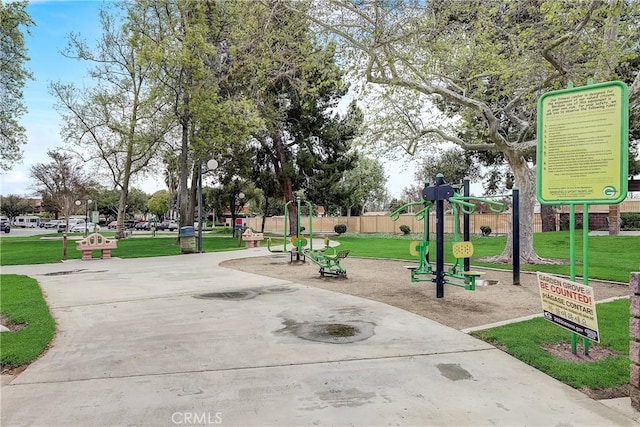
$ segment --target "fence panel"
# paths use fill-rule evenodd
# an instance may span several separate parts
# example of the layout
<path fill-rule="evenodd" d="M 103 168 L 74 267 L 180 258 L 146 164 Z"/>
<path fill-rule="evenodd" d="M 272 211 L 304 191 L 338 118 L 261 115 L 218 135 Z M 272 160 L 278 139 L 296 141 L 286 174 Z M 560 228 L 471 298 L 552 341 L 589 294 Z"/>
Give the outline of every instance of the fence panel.
<path fill-rule="evenodd" d="M 345 217 L 313 217 L 313 233 L 333 233 L 335 224 L 347 224 L 347 232 L 368 233 L 384 233 L 389 234 L 400 233 L 399 227 L 404 224 L 410 227 L 412 233 L 423 233 L 423 221 L 418 221 L 413 214 L 402 214 L 397 221 L 391 221 L 388 215 L 380 215 Z M 481 234 L 480 226 L 490 226 L 493 234 L 508 234 L 511 230 L 511 212 L 497 214 L 489 213 L 470 214 L 470 230 L 472 234 Z M 265 231 L 282 235 L 284 227 L 284 217 L 268 217 L 265 222 Z M 621 212 L 640 212 L 640 201 L 624 201 L 621 207 Z M 261 229 L 262 217 L 252 217 L 245 220 L 248 226 L 256 230 Z M 444 229 L 446 233 L 453 233 L 453 216 L 448 212 L 445 216 Z M 534 232 L 542 232 L 542 219 L 540 213 L 535 213 L 533 220 Z M 429 216 L 429 225 L 431 234 L 436 231 L 436 220 L 434 211 Z M 603 216 L 604 211 L 608 212 L 608 205 L 600 206 L 594 205 L 589 208 L 596 214 L 600 211 Z M 301 225 L 309 231 L 309 217 L 301 217 Z M 561 213 L 557 213 L 555 217 L 556 223 L 556 230 L 560 230 L 560 223 Z M 462 229 L 462 214 L 460 214 L 459 221 L 460 232 Z"/>

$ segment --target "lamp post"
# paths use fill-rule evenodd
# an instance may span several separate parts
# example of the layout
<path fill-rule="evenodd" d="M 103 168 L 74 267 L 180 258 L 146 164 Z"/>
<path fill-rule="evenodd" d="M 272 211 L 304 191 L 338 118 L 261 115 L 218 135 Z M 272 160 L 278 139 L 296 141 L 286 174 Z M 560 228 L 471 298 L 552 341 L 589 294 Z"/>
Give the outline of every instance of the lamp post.
<path fill-rule="evenodd" d="M 92 200 L 88 199 L 86 199 L 85 202 L 85 237 L 88 233 L 88 207 L 91 202 L 92 204 Z M 80 206 L 82 203 L 82 201 L 80 200 L 76 200 L 75 202 L 76 206 Z"/>
<path fill-rule="evenodd" d="M 202 253 L 202 227 L 203 229 L 202 220 L 202 177 L 203 173 L 202 166 L 202 162 L 200 159 L 198 162 L 198 181 L 197 185 L 198 195 L 198 253 Z M 214 159 L 210 159 L 207 163 L 207 172 L 215 170 L 218 166 L 218 162 Z"/>

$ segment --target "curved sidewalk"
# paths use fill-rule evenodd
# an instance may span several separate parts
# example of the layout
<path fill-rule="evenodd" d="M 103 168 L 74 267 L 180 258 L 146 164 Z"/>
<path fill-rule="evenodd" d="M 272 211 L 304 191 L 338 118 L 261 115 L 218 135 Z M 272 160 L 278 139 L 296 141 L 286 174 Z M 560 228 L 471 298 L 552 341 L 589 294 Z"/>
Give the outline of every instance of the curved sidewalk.
<path fill-rule="evenodd" d="M 170 426 L 174 425 L 283 426 L 320 425 L 435 425 L 458 426 L 501 425 L 635 425 L 632 420 L 492 347 L 461 332 L 383 303 L 220 267 L 221 260 L 267 254 L 264 247 L 240 251 L 153 258 L 71 261 L 61 264 L 3 267 L 3 274 L 27 274 L 39 280 L 59 328 L 51 350 L 1 390 L 1 425 L 6 426 L 31 425 L 56 426 L 121 425 Z M 360 341 L 340 343 L 351 339 L 330 332 L 338 329 L 356 333 Z"/>

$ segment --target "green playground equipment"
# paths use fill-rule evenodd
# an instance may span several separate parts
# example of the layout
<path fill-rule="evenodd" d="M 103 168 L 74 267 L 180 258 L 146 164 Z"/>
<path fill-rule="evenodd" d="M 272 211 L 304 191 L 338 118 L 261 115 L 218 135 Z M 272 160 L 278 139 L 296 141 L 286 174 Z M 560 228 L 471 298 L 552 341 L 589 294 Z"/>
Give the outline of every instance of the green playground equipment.
<path fill-rule="evenodd" d="M 294 201 L 285 202 L 284 211 L 283 246 L 283 250 L 276 250 L 271 248 L 271 239 L 267 239 L 267 248 L 270 252 L 274 253 L 289 252 L 291 257 L 290 262 L 297 261 L 305 261 L 306 246 L 309 245 L 309 251 L 313 251 L 313 229 L 312 214 L 313 208 L 311 202 L 305 201 L 306 206 L 307 204 L 309 215 L 309 240 L 302 236 L 301 231 L 301 201 L 298 196 L 296 199 L 296 213 L 297 219 L 296 234 L 289 239 L 287 235 L 288 227 L 288 206 Z M 291 250 L 287 250 L 288 241 L 290 241 L 292 246 Z"/>
<path fill-rule="evenodd" d="M 313 250 L 313 237 L 312 204 L 305 200 L 309 213 L 309 234 L 308 239 L 301 235 L 301 202 L 300 198 L 296 198 L 296 205 L 297 225 L 296 234 L 289 239 L 287 235 L 288 213 L 288 207 L 292 202 L 286 202 L 284 212 L 284 221 L 283 250 L 271 249 L 271 239 L 267 239 L 267 249 L 271 252 L 275 253 L 290 252 L 290 263 L 297 261 L 306 261 L 306 256 L 314 263 L 320 267 L 320 273 L 323 277 L 327 275 L 346 278 L 346 270 L 340 265 L 340 261 L 348 256 L 349 252 L 348 250 L 337 251 L 333 248 L 329 246 L 329 240 L 326 236 L 324 239 L 324 247 L 319 250 Z M 286 249 L 289 242 L 292 245 L 290 250 Z"/>
<path fill-rule="evenodd" d="M 335 248 L 327 246 L 324 250 L 308 251 L 306 253 L 311 261 L 320 267 L 319 271 L 322 277 L 328 275 L 342 278 L 346 278 L 347 271 L 340 265 L 340 261 L 348 256 L 350 250 L 344 250 L 336 251 Z"/>
<path fill-rule="evenodd" d="M 431 277 L 433 272 L 432 266 L 429 262 L 429 220 L 428 220 L 431 203 L 423 200 L 419 202 L 410 202 L 402 206 L 390 214 L 390 219 L 394 222 L 398 220 L 401 212 L 405 209 L 412 206 L 425 206 L 414 215 L 418 221 L 423 221 L 423 237 L 421 241 L 412 241 L 410 245 L 410 254 L 417 257 L 419 262 L 418 266 L 407 266 L 411 273 L 411 278 L 412 282 L 431 281 Z M 428 279 L 421 278 L 428 275 Z"/>
<path fill-rule="evenodd" d="M 467 232 L 464 240 L 460 242 L 459 231 L 459 212 L 464 213 L 465 229 L 468 229 L 468 214 L 475 212 L 476 206 L 472 201 L 479 201 L 487 204 L 492 212 L 499 213 L 504 210 L 504 204 L 487 199 L 456 193 L 454 187 L 444 182 L 443 174 L 438 174 L 436 183 L 433 187 L 426 183 L 422 193 L 422 201 L 406 203 L 389 216 L 393 221 L 397 220 L 403 210 L 410 206 L 421 205 L 425 207 L 415 214 L 416 219 L 423 221 L 423 237 L 421 241 L 415 241 L 410 243 L 410 253 L 418 258 L 418 266 L 409 266 L 412 282 L 425 282 L 430 281 L 436 283 L 436 297 L 441 299 L 444 295 L 444 284 L 461 287 L 467 290 L 475 290 L 476 280 L 482 273 L 470 271 L 468 267 L 468 259 L 473 255 L 473 244 L 468 239 Z M 444 201 L 450 201 L 454 218 L 454 235 L 453 254 L 457 261 L 445 272 L 444 267 Z M 437 228 L 436 233 L 436 265 L 435 270 L 429 261 L 429 210 L 435 203 L 436 209 Z M 464 266 L 460 266 L 465 259 Z M 465 185 L 465 190 L 469 187 Z"/>

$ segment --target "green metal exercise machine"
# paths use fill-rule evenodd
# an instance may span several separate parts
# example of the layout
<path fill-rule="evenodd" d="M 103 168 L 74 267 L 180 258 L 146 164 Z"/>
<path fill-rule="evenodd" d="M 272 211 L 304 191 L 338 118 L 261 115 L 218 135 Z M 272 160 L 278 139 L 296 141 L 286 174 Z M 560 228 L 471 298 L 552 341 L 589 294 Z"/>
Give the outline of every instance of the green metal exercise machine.
<path fill-rule="evenodd" d="M 410 254 L 418 256 L 419 266 L 410 266 L 412 282 L 423 282 L 430 281 L 436 283 L 436 298 L 444 298 L 444 284 L 462 287 L 468 290 L 475 290 L 475 282 L 480 273 L 469 271 L 467 261 L 461 270 L 460 263 L 462 259 L 468 259 L 473 253 L 473 245 L 468 239 L 467 233 L 465 233 L 464 241 L 459 241 L 458 226 L 459 228 L 458 209 L 464 213 L 465 229 L 468 230 L 468 214 L 472 214 L 477 206 L 470 201 L 478 201 L 487 203 L 491 211 L 498 213 L 504 211 L 504 204 L 486 199 L 457 194 L 453 187 L 445 182 L 442 174 L 438 174 L 435 185 L 430 186 L 426 182 L 422 194 L 422 201 L 406 203 L 390 215 L 392 220 L 396 221 L 403 210 L 410 206 L 421 205 L 425 207 L 414 215 L 424 223 L 422 241 L 411 243 Z M 444 201 L 450 201 L 454 216 L 454 240 L 453 251 L 456 261 L 449 270 L 445 271 L 444 266 Z M 435 270 L 429 262 L 429 209 L 435 205 L 436 209 L 436 265 Z M 466 194 L 468 186 L 465 185 Z"/>

